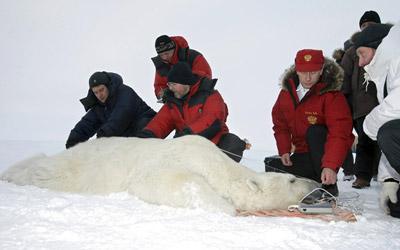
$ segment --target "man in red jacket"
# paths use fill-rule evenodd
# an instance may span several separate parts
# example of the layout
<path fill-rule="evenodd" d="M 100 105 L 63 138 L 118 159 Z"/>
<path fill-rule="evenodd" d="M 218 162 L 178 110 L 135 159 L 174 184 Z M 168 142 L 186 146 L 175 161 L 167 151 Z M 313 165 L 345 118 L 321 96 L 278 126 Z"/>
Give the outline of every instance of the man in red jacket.
<path fill-rule="evenodd" d="M 170 37 L 166 35 L 162 35 L 156 39 L 155 43 L 155 47 L 158 55 L 152 58 L 154 64 L 156 69 L 154 84 L 154 89 L 156 97 L 161 100 L 163 96 L 164 90 L 168 88 L 167 83 L 167 76 L 172 66 L 179 62 L 186 62 L 190 67 L 193 73 L 201 77 L 206 77 L 210 79 L 212 78 L 212 74 L 211 69 L 208 63 L 202 54 L 195 50 L 189 48 L 187 41 L 183 37 L 179 36 L 174 36 Z"/>
<path fill-rule="evenodd" d="M 339 195 L 336 183 L 338 170 L 342 165 L 351 148 L 354 138 L 352 131 L 352 119 L 349 107 L 344 96 L 340 91 L 343 74 L 341 69 L 331 60 L 324 58 L 321 50 L 306 49 L 298 51 L 295 60 L 295 66 L 286 71 L 282 83 L 282 89 L 274 106 L 272 112 L 274 134 L 280 157 L 279 159 L 266 158 L 266 171 L 277 169 L 321 182 L 326 190 L 335 195 Z M 294 147 L 294 153 L 290 155 Z"/>
<path fill-rule="evenodd" d="M 139 136 L 143 138 L 165 138 L 174 130 L 176 130 L 175 137 L 187 135 L 199 135 L 207 138 L 221 148 L 234 160 L 240 161 L 241 157 L 246 146 L 246 142 L 242 140 L 234 134 L 230 133 L 226 123 L 228 113 L 226 105 L 222 97 L 214 87 L 216 83 L 216 79 L 211 80 L 205 77 L 201 78 L 192 73 L 189 65 L 183 62 L 179 62 L 173 66 L 168 75 L 168 89 L 165 90 L 164 97 L 165 103 L 158 113 L 148 124 Z"/>

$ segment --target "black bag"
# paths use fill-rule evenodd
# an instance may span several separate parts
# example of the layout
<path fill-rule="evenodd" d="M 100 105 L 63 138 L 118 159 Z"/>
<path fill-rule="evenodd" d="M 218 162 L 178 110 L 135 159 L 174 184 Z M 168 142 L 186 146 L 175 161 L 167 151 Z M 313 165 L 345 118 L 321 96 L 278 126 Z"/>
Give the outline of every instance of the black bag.
<path fill-rule="evenodd" d="M 276 170 L 276 165 L 281 163 L 280 156 L 278 155 L 272 155 L 274 156 L 269 156 L 264 159 L 265 167 L 265 172 L 281 172 Z"/>

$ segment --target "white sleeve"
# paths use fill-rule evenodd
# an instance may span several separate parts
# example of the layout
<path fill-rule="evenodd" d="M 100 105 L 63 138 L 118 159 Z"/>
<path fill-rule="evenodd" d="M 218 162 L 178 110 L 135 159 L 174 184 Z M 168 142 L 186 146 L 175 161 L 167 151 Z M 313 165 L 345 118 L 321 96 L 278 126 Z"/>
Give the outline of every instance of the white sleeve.
<path fill-rule="evenodd" d="M 364 131 L 371 139 L 376 140 L 378 131 L 381 126 L 387 122 L 396 119 L 400 119 L 400 74 L 399 76 L 400 69 L 397 70 L 398 73 L 393 79 L 389 86 L 393 87 L 388 91 L 388 95 L 383 99 L 381 103 L 377 106 L 366 116 L 363 126 Z"/>

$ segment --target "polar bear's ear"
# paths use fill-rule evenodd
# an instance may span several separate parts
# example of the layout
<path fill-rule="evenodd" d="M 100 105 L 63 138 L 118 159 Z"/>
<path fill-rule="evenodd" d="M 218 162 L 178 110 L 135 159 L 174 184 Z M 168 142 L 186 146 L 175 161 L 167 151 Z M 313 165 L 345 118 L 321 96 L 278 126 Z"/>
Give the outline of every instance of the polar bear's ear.
<path fill-rule="evenodd" d="M 259 191 L 260 190 L 259 185 L 255 180 L 251 179 L 247 179 L 246 182 L 246 183 L 250 189 L 251 190 L 255 192 Z"/>

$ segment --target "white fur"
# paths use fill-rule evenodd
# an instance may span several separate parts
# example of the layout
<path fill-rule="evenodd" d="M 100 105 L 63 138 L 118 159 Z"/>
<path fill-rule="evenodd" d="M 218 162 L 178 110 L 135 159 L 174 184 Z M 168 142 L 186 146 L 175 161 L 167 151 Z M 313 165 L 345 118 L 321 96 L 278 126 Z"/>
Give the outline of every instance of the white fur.
<path fill-rule="evenodd" d="M 53 156 L 40 155 L 21 162 L 11 167 L 0 178 L 19 185 L 33 185 L 54 190 L 78 193 L 103 194 L 126 191 L 149 203 L 169 205 L 175 207 L 198 207 L 214 211 L 221 211 L 231 214 L 235 214 L 236 209 L 245 210 L 253 210 L 285 208 L 289 205 L 295 204 L 307 193 L 315 187 L 315 183 L 304 179 L 300 179 L 288 174 L 268 173 L 257 173 L 233 161 L 208 140 L 198 136 L 186 136 L 172 140 L 128 138 L 103 138 L 89 141 L 78 145 Z"/>

